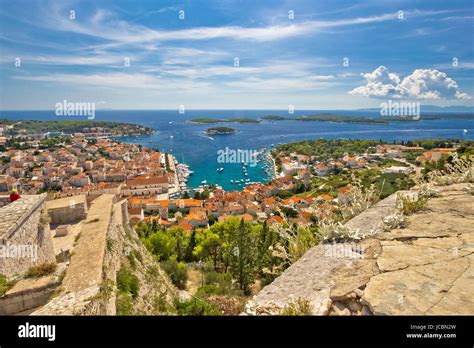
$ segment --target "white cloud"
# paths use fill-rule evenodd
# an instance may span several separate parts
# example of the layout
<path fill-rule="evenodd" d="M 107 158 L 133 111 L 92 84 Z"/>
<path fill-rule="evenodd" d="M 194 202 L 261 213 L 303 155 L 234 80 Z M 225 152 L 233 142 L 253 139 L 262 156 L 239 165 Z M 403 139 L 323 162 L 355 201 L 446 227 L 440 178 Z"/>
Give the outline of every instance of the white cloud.
<path fill-rule="evenodd" d="M 415 69 L 412 73 L 401 80 L 399 76 L 390 72 L 386 67 L 381 66 L 370 73 L 361 74 L 367 81 L 366 85 L 355 88 L 348 93 L 355 95 L 367 97 L 384 98 L 382 97 L 395 98 L 434 99 L 472 99 L 468 94 L 461 92 L 456 81 L 451 78 L 445 73 L 435 69 Z"/>
<path fill-rule="evenodd" d="M 421 99 L 467 99 L 471 98 L 467 94 L 460 91 L 456 81 L 450 78 L 446 73 L 433 69 L 416 69 L 412 74 L 404 78 L 400 85 L 400 87 L 408 93 L 408 95 Z"/>
<path fill-rule="evenodd" d="M 116 18 L 113 13 L 100 9 L 87 21 L 71 21 L 63 15 L 65 9 L 55 4 L 44 13 L 44 21 L 38 25 L 54 30 L 78 33 L 125 44 L 162 41 L 187 40 L 206 40 L 228 38 L 226 39 L 257 41 L 261 42 L 278 40 L 302 35 L 306 35 L 322 29 L 346 26 L 385 22 L 398 19 L 396 12 L 372 16 L 340 19 L 328 21 L 322 20 L 314 20 L 293 24 L 272 25 L 259 27 L 226 26 L 212 27 L 199 27 L 176 30 L 161 30 L 134 24 Z M 415 16 L 423 16 L 425 13 L 416 13 Z"/>
<path fill-rule="evenodd" d="M 165 79 L 150 75 L 139 73 L 123 73 L 107 73 L 80 75 L 81 74 L 55 74 L 31 76 L 15 76 L 14 79 L 21 80 L 48 82 L 69 85 L 90 87 L 91 86 L 96 87 L 111 88 L 117 90 L 137 89 L 144 90 L 149 89 L 165 91 L 170 89 L 181 90 L 192 90 L 196 88 L 207 88 L 211 85 L 205 82 L 187 81 L 171 79 Z"/>

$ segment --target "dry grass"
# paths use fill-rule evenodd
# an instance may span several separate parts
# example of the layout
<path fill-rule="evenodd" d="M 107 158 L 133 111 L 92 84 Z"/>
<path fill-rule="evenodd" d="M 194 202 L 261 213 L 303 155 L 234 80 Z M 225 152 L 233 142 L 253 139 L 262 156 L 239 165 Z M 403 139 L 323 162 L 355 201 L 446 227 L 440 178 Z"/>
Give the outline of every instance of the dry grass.
<path fill-rule="evenodd" d="M 55 272 L 57 265 L 54 263 L 45 263 L 40 265 L 31 267 L 28 270 L 25 275 L 25 278 L 37 278 L 49 275 Z"/>

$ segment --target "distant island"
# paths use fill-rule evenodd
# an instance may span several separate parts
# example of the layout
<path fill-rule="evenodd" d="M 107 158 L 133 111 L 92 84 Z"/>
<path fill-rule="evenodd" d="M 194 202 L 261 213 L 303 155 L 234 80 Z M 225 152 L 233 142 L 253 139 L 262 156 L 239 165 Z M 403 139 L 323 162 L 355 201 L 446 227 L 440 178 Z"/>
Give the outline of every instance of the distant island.
<path fill-rule="evenodd" d="M 317 115 L 310 115 L 294 118 L 294 120 L 301 121 L 315 121 L 326 122 L 349 123 L 369 123 L 373 124 L 388 123 L 388 121 L 386 120 L 375 118 L 371 118 L 352 116 L 345 116 L 329 114 L 321 114 Z"/>
<path fill-rule="evenodd" d="M 470 114 L 444 115 L 446 114 L 422 114 L 420 119 L 414 119 L 411 117 L 399 117 L 395 116 L 385 117 L 372 117 L 350 116 L 339 115 L 328 113 L 321 113 L 323 114 L 311 115 L 306 115 L 294 117 L 288 117 L 276 115 L 268 115 L 257 118 L 234 118 L 226 119 L 204 118 L 195 118 L 186 122 L 190 123 L 201 124 L 230 123 L 249 123 L 256 124 L 261 123 L 262 120 L 271 121 L 303 121 L 307 122 L 311 121 L 320 122 L 351 123 L 380 124 L 387 124 L 395 121 L 400 122 L 415 122 L 421 120 L 455 119 L 473 118 L 474 115 Z"/>
<path fill-rule="evenodd" d="M 208 128 L 204 133 L 210 135 L 215 135 L 232 134 L 236 132 L 236 130 L 232 128 L 228 127 L 210 127 L 212 128 Z"/>
<path fill-rule="evenodd" d="M 273 115 L 271 115 L 260 117 L 265 120 L 279 121 L 284 120 L 307 121 L 332 122 L 345 123 L 374 123 L 378 124 L 383 123 L 388 123 L 388 120 L 384 119 L 380 119 L 352 116 L 346 116 L 330 114 L 307 115 L 296 117 L 288 117 Z"/>
<path fill-rule="evenodd" d="M 262 119 L 267 120 L 284 120 L 289 119 L 289 118 L 282 116 L 272 115 L 269 115 L 261 117 Z"/>
<path fill-rule="evenodd" d="M 270 115 L 261 117 L 262 120 L 277 121 L 287 120 L 306 121 L 335 122 L 340 123 L 359 123 L 384 124 L 395 121 L 408 122 L 415 122 L 421 120 L 457 119 L 465 119 L 474 118 L 474 114 L 454 114 L 450 115 L 446 114 L 440 114 L 426 113 L 421 115 L 420 119 L 414 119 L 411 117 L 389 116 L 374 118 L 354 116 L 346 116 L 324 113 L 325 114 L 312 115 L 308 115 L 296 117 L 287 117 L 274 115 Z"/>
<path fill-rule="evenodd" d="M 194 118 L 187 122 L 190 123 L 205 124 L 220 123 L 259 123 L 261 122 L 257 119 L 251 118 L 236 118 L 224 119 L 204 118 Z"/>
<path fill-rule="evenodd" d="M 154 129 L 135 124 L 131 124 L 122 122 L 92 121 L 94 120 L 71 120 L 51 121 L 29 120 L 17 120 L 0 119 L 0 124 L 13 126 L 7 130 L 6 135 L 38 134 L 49 133 L 62 133 L 66 134 L 79 133 L 107 133 L 114 137 L 133 135 L 151 134 L 155 132 Z"/>

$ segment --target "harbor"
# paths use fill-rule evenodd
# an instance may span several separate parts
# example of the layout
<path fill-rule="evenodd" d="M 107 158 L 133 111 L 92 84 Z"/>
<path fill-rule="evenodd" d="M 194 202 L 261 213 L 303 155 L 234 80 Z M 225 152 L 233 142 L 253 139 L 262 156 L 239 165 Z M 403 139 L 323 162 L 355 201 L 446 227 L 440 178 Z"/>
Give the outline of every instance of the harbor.
<path fill-rule="evenodd" d="M 222 163 L 215 169 L 214 176 L 210 175 L 206 179 L 197 181 L 193 176 L 194 172 L 190 166 L 184 163 L 184 156 L 181 163 L 174 156 L 169 154 L 171 160 L 169 160 L 171 169 L 175 174 L 175 185 L 170 185 L 169 198 L 175 198 L 180 197 L 186 193 L 190 194 L 192 191 L 201 190 L 212 185 L 224 187 L 228 190 L 241 190 L 247 186 L 252 184 L 265 182 L 275 177 L 275 171 L 274 162 L 270 155 L 271 148 L 261 147 L 257 152 L 256 150 L 251 161 L 238 163 Z M 232 177 L 232 179 L 227 179 L 223 184 L 221 180 L 227 177 Z"/>

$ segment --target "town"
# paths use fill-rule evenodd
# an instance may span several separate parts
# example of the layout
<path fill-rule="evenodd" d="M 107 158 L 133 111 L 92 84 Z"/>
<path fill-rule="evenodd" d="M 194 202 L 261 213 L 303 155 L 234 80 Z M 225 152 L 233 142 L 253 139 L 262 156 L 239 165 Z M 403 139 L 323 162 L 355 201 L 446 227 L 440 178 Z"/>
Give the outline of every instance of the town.
<path fill-rule="evenodd" d="M 425 164 L 437 163 L 443 158 L 456 158 L 458 143 L 450 143 L 448 147 L 426 149 L 421 146 L 409 146 L 397 144 L 379 144 L 370 140 L 360 153 L 344 153 L 338 157 L 311 156 L 295 152 L 274 150 L 272 154 L 275 159 L 277 174 L 270 182 L 249 184 L 240 191 L 225 192 L 222 188 L 211 184 L 195 189 L 195 198 L 190 198 L 186 183 L 187 177 L 192 173 L 186 165 L 180 163 L 170 154 L 161 153 L 157 150 L 132 144 L 126 144 L 113 140 L 103 128 L 84 127 L 82 132 L 67 134 L 43 134 L 41 140 L 37 134 L 30 135 L 19 129 L 17 133 L 5 136 L 13 125 L 0 125 L 1 166 L 0 171 L 0 201 L 6 202 L 10 190 L 15 189 L 22 194 L 35 194 L 47 192 L 49 199 L 54 199 L 80 195 L 96 197 L 106 193 L 128 198 L 130 219 L 132 223 L 155 221 L 163 228 L 180 227 L 189 232 L 196 228 L 206 228 L 215 221 L 222 222 L 232 216 L 253 222 L 283 223 L 283 219 L 278 215 L 278 208 L 291 209 L 291 222 L 307 225 L 312 223 L 310 204 L 314 202 L 332 204 L 343 203 L 351 186 L 350 182 L 315 189 L 314 184 L 322 179 L 346 174 L 355 171 L 366 172 L 376 169 L 376 175 L 395 174 L 397 178 L 407 178 L 411 174 L 419 174 Z"/>
<path fill-rule="evenodd" d="M 25 131 L 23 122 L 0 124 L 0 207 L 4 216 L 0 228 L 9 252 L 15 238 L 23 245 L 36 247 L 33 263 L 0 263 L 0 302 L 4 303 L 5 314 L 34 311 L 39 314 L 74 313 L 67 303 L 68 292 L 88 291 L 82 302 L 87 313 L 91 290 L 97 295 L 105 292 L 101 269 L 112 256 L 115 243 L 124 246 L 118 269 L 113 267 L 111 279 L 116 279 L 117 294 L 112 313 L 123 315 L 157 313 L 191 315 L 240 314 L 250 297 L 272 282 L 311 247 L 319 244 L 341 242 L 360 238 L 341 230 L 340 226 L 381 200 L 401 191 L 414 187 L 416 181 L 474 152 L 473 142 L 442 139 L 426 139 L 390 144 L 377 140 L 320 139 L 279 145 L 259 154 L 269 156 L 267 166 L 274 167 L 266 182 L 245 182 L 240 190 L 225 191 L 221 186 L 207 182 L 196 188 L 188 188 L 187 181 L 193 170 L 168 153 L 116 140 L 128 130 L 140 133 L 151 130 L 121 124 L 114 130 L 105 125 L 77 125 L 52 133 Z M 103 285 L 84 290 L 80 280 L 84 269 L 93 269 L 84 280 Z M 351 255 L 357 248 L 344 249 L 342 254 L 326 244 L 328 255 Z M 150 291 L 154 294 L 154 307 L 150 309 L 145 298 Z M 25 289 L 39 297 L 27 302 L 23 299 Z M 47 277 L 51 285 L 46 295 L 40 279 Z M 177 303 L 169 288 L 168 281 L 179 291 Z M 154 274 L 154 289 L 150 290 L 150 273 Z M 63 291 L 60 297 L 50 297 L 54 291 Z M 30 234 L 20 234 L 23 229 L 37 231 Z M 166 273 L 166 278 L 156 270 L 158 266 Z M 249 163 L 232 163 L 243 168 Z M 137 262 L 143 263 L 145 269 L 138 269 Z M 117 237 L 116 230 L 120 230 L 123 240 Z M 167 300 L 160 297 L 164 292 L 169 295 Z M 363 229 L 362 236 L 373 232 Z M 64 276 L 63 286 L 57 287 Z"/>

